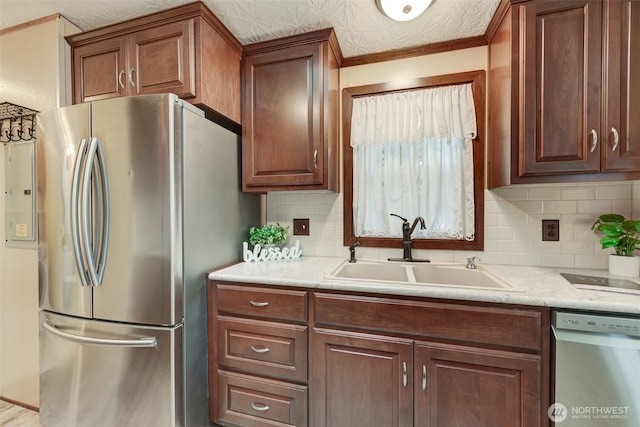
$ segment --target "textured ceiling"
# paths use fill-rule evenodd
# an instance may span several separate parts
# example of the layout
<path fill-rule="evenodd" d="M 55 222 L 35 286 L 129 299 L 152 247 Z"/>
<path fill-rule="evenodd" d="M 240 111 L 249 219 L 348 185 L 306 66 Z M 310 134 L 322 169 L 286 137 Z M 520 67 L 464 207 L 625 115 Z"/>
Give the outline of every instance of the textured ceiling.
<path fill-rule="evenodd" d="M 390 20 L 379 12 L 374 0 L 205 0 L 204 2 L 243 45 L 333 26 L 345 58 L 425 45 L 440 42 L 483 35 L 500 0 L 435 0 L 425 13 L 413 21 L 401 23 Z M 56 13 L 60 14 L 83 30 L 89 30 L 131 18 L 191 2 L 189 0 L 0 0 L 0 30 Z"/>

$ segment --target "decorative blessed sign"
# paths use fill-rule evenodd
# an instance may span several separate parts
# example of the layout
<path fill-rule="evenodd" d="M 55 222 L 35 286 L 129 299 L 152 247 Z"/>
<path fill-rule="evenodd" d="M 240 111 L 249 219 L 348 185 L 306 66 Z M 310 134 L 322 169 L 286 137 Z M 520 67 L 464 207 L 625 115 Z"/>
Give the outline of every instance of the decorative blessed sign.
<path fill-rule="evenodd" d="M 302 253 L 299 242 L 297 239 L 295 245 L 290 247 L 273 247 L 263 248 L 260 244 L 254 245 L 253 250 L 249 250 L 249 246 L 247 242 L 243 242 L 243 258 L 245 262 L 260 261 L 272 261 L 292 259 L 300 257 Z"/>

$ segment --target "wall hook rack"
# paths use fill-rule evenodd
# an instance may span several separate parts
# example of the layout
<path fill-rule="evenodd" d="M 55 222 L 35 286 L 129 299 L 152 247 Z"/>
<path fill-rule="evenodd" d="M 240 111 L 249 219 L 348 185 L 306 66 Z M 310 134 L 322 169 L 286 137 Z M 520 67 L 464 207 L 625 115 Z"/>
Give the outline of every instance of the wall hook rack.
<path fill-rule="evenodd" d="M 0 142 L 6 144 L 16 142 L 28 142 L 35 139 L 35 121 L 38 111 L 3 101 L 0 105 Z"/>

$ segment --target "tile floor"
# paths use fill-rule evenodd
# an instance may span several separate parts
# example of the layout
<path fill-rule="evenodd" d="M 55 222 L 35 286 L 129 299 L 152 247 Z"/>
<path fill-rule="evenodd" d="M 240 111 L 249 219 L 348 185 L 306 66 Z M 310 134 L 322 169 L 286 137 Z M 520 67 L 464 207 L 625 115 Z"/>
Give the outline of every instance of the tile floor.
<path fill-rule="evenodd" d="M 0 400 L 0 426 L 5 427 L 40 427 L 38 412 Z"/>

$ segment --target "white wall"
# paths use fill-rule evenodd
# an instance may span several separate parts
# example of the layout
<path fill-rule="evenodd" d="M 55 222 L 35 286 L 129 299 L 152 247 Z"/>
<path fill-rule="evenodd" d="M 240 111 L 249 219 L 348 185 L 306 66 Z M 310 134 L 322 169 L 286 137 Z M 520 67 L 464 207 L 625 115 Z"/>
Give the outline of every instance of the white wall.
<path fill-rule="evenodd" d="M 0 397 L 30 406 L 39 407 L 38 308 L 37 250 L 6 248 L 4 242 L 4 197 L 0 201 Z M 70 103 L 69 51 L 62 36 L 80 31 L 65 19 L 56 15 L 0 32 L 0 102 L 9 102 L 39 111 L 49 110 Z M 0 188 L 4 190 L 4 168 L 0 175 Z M 4 166 L 4 148 L 0 152 L 0 165 Z"/>
<path fill-rule="evenodd" d="M 415 251 L 414 255 L 442 261 L 462 261 L 475 254 L 485 262 L 498 264 L 531 265 L 575 268 L 607 268 L 607 252 L 600 250 L 597 235 L 589 228 L 599 214 L 613 212 L 629 216 L 634 212 L 640 212 L 639 206 L 634 206 L 640 199 L 640 182 L 622 182 L 558 185 L 554 184 L 517 186 L 490 191 L 485 190 L 485 250 L 481 252 L 453 251 Z M 292 218 L 310 218 L 310 236 L 291 236 L 290 239 L 299 239 L 305 255 L 347 257 L 349 252 L 343 245 L 343 193 L 301 191 L 297 192 L 272 192 L 267 195 L 267 221 L 292 226 Z M 482 69 L 487 70 L 487 47 L 468 49 L 376 64 L 345 68 L 340 71 L 341 88 Z M 560 242 L 541 242 L 541 219 L 560 219 Z M 401 249 L 360 248 L 356 249 L 360 258 L 385 258 L 399 255 Z"/>

